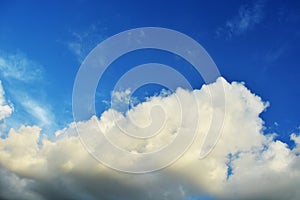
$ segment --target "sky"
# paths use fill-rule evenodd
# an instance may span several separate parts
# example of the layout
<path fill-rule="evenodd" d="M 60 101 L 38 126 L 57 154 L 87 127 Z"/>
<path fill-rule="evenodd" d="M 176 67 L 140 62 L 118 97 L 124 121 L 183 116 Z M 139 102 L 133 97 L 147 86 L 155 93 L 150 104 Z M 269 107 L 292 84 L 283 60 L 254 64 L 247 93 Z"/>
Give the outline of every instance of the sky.
<path fill-rule="evenodd" d="M 298 54 L 300 50 L 300 2 L 277 0 L 271 1 L 263 0 L 243 1 L 239 0 L 221 1 L 146 1 L 89 1 L 85 0 L 65 1 L 12 1 L 0 0 L 0 193 L 2 199 L 177 199 L 300 199 L 296 185 L 300 183 L 300 129 L 299 106 L 300 62 Z M 121 56 L 110 65 L 103 74 L 95 93 L 95 116 L 89 115 L 79 123 L 74 123 L 72 105 L 73 90 L 79 70 L 91 51 L 99 44 L 114 35 L 124 31 L 143 27 L 161 27 L 181 32 L 201 44 L 217 66 L 220 77 L 208 83 L 187 60 L 170 52 L 154 49 L 136 50 Z M 193 118 L 195 110 L 199 111 L 200 121 L 199 137 L 179 159 L 171 165 L 156 172 L 139 175 L 123 173 L 110 168 L 113 162 L 120 169 L 131 169 L 131 162 L 142 163 L 143 159 L 128 157 L 116 157 L 109 146 L 102 144 L 104 139 L 96 139 L 103 147 L 102 151 L 109 155 L 103 163 L 98 162 L 103 154 L 89 155 L 89 146 L 81 143 L 89 142 L 97 123 L 108 138 L 130 152 L 141 152 L 152 151 L 181 133 L 188 135 L 194 124 Z M 171 88 L 156 84 L 146 84 L 135 91 L 125 88 L 115 91 L 114 87 L 120 79 L 134 67 L 146 63 L 160 63 L 172 67 L 190 82 L 191 88 Z M 211 104 L 208 90 L 217 91 L 220 87 L 224 88 L 226 103 L 222 133 L 209 155 L 200 161 L 197 157 L 198 148 L 205 139 L 202 134 L 209 130 L 212 113 L 223 113 L 218 104 L 223 101 L 220 95 L 215 96 L 215 104 Z M 160 121 L 168 122 L 160 130 L 164 135 L 146 142 L 130 141 L 121 135 L 120 128 L 128 128 L 135 134 L 141 134 L 136 127 L 129 123 L 132 117 L 144 127 L 154 122 L 144 133 L 155 131 Z M 165 118 L 158 110 L 151 111 L 152 105 L 163 107 Z M 175 155 L 178 145 L 168 148 Z M 141 75 L 141 80 L 146 80 L 151 73 Z M 176 105 L 178 98 L 181 102 L 180 110 Z M 178 81 L 176 77 L 169 75 L 170 80 Z M 167 159 L 167 155 L 156 161 Z M 149 121 L 149 112 L 153 119 Z"/>

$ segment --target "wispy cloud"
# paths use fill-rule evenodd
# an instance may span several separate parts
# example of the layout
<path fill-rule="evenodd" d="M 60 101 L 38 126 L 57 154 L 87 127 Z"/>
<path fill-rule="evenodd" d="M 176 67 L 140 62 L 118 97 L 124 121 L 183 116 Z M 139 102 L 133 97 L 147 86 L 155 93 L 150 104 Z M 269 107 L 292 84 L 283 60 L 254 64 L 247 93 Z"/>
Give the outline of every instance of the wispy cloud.
<path fill-rule="evenodd" d="M 48 126 L 52 124 L 53 121 L 54 123 L 54 116 L 48 107 L 44 105 L 41 105 L 37 102 L 31 99 L 27 98 L 26 101 L 25 101 L 22 103 L 28 113 L 29 113 L 40 123 L 37 123 L 41 126 Z"/>
<path fill-rule="evenodd" d="M 68 48 L 75 56 L 76 54 L 76 56 L 79 62 L 80 60 L 80 63 L 83 59 L 85 54 L 84 53 L 83 48 L 81 43 L 77 41 L 72 41 L 74 42 L 69 42 L 68 44 Z"/>
<path fill-rule="evenodd" d="M 7 104 L 4 94 L 5 96 L 4 88 L 3 90 L 1 79 L 0 81 L 0 121 L 9 116 L 10 116 L 13 110 L 12 106 L 8 105 L 8 102 Z"/>
<path fill-rule="evenodd" d="M 13 107 L 9 104 L 5 106 L 11 107 L 14 112 L 8 115 L 5 119 L 5 125 L 2 129 L 5 134 L 11 128 L 17 128 L 23 125 L 37 125 L 42 128 L 43 132 L 47 134 L 52 132 L 57 129 L 57 121 L 56 116 L 52 108 L 49 104 L 44 98 L 41 94 L 34 94 L 26 93 L 25 91 L 15 90 L 13 96 L 10 96 L 14 103 Z M 0 108 L 1 110 L 1 105 Z"/>
<path fill-rule="evenodd" d="M 67 43 L 67 48 L 76 56 L 78 61 L 81 63 L 88 54 L 104 37 L 106 29 L 104 28 L 99 29 L 97 25 L 93 24 L 92 24 L 84 31 L 73 31 L 71 32 L 73 39 Z"/>
<path fill-rule="evenodd" d="M 6 116 L 12 116 L 6 120 L 6 124 L 14 128 L 18 127 L 22 124 L 36 124 L 47 131 L 51 130 L 56 127 L 55 115 L 53 113 L 48 103 L 45 91 L 43 87 L 45 83 L 44 71 L 43 67 L 27 57 L 24 53 L 19 52 L 12 54 L 0 52 L 0 76 L 3 82 L 6 83 L 6 89 L 8 97 L 14 101 L 14 114 L 11 115 L 12 111 L 10 106 L 6 104 L 1 96 L 4 96 L 3 88 L 0 86 L 0 120 Z M 2 130 L 8 131 L 4 127 Z"/>
<path fill-rule="evenodd" d="M 282 45 L 275 48 L 270 49 L 265 55 L 265 59 L 267 63 L 273 62 L 277 60 L 285 53 L 288 48 L 288 44 L 287 42 L 283 44 Z"/>
<path fill-rule="evenodd" d="M 0 82 L 0 135 L 2 135 L 6 127 L 6 124 L 4 122 L 5 118 L 9 117 L 12 114 L 13 110 L 13 106 L 7 102 L 5 98 L 5 94 L 4 89 L 3 90 L 1 79 Z"/>
<path fill-rule="evenodd" d="M 27 58 L 24 54 L 20 53 L 10 54 L 6 54 L 0 53 L 0 73 L 4 79 L 11 79 L 20 81 L 25 82 L 30 82 L 36 80 L 40 80 L 42 77 L 43 72 L 43 68 L 39 65 L 33 61 Z"/>
<path fill-rule="evenodd" d="M 227 38 L 228 37 L 230 38 L 234 35 L 240 35 L 252 29 L 263 20 L 263 11 L 264 3 L 262 2 L 257 2 L 250 5 L 248 4 L 241 5 L 238 11 L 238 14 L 232 18 L 226 21 L 225 26 L 223 26 L 217 29 L 217 35 L 219 36 L 225 34 Z"/>

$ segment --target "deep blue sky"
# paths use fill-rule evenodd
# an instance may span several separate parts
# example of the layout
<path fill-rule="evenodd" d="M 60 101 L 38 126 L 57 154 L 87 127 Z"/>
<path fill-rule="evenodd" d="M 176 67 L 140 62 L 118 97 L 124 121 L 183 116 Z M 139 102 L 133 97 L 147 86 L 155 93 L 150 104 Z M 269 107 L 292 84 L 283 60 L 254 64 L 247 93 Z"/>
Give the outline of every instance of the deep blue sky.
<path fill-rule="evenodd" d="M 64 126 L 72 121 L 71 101 L 73 83 L 81 62 L 89 52 L 100 42 L 112 35 L 133 28 L 151 26 L 170 28 L 184 33 L 198 41 L 208 52 L 214 60 L 223 76 L 229 81 L 243 81 L 250 90 L 260 96 L 271 105 L 262 116 L 266 123 L 267 132 L 275 131 L 281 134 L 280 139 L 287 141 L 291 132 L 296 131 L 300 124 L 299 114 L 300 110 L 299 100 L 300 94 L 300 61 L 299 57 L 300 47 L 300 1 L 294 1 L 183 1 L 71 1 L 50 1 L 42 3 L 38 1 L 0 1 L 0 57 L 9 57 L 9 55 L 17 55 L 28 62 L 26 71 L 35 70 L 39 71 L 35 78 L 28 80 L 6 77 L 2 71 L 0 76 L 8 98 L 14 105 L 15 111 L 10 120 L 11 126 L 18 126 L 19 122 L 44 126 L 44 130 L 49 132 Z M 126 65 L 135 65 L 150 61 L 159 61 L 175 65 L 184 62 L 175 60 L 168 55 L 158 55 L 159 52 L 150 52 L 144 56 L 137 52 L 126 59 Z M 25 96 L 43 108 L 51 123 L 45 125 L 28 109 L 22 104 Z M 194 88 L 199 88 L 203 82 L 199 77 L 195 76 L 190 72 Z M 120 75 L 120 71 L 112 69 L 112 78 Z M 108 80 L 107 85 L 108 90 L 110 85 Z M 114 80 L 108 78 L 112 84 Z M 21 75 L 28 77 L 26 73 Z"/>

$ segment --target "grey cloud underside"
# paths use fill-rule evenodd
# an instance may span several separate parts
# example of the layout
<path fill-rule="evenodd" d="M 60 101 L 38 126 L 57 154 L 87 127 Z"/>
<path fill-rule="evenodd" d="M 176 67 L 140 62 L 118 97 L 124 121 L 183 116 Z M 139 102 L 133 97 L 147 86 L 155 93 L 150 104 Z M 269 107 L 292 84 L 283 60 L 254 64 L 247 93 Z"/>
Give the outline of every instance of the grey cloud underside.
<path fill-rule="evenodd" d="M 44 199 L 48 200 L 57 199 L 100 199 L 115 200 L 122 199 L 126 200 L 135 199 L 174 199 L 183 199 L 183 195 L 181 189 L 184 185 L 186 187 L 189 185 L 179 184 L 172 174 L 168 179 L 163 180 L 153 179 L 153 177 L 137 177 L 134 175 L 125 174 L 121 175 L 124 179 L 133 180 L 139 182 L 143 180 L 148 181 L 143 184 L 132 186 L 126 184 L 126 181 L 121 181 L 112 177 L 112 175 L 98 174 L 88 175 L 84 173 L 56 174 L 49 177 L 34 179 L 14 174 L 14 173 L 1 169 L 0 192 L 1 199 Z M 150 176 L 159 176 L 158 172 Z"/>

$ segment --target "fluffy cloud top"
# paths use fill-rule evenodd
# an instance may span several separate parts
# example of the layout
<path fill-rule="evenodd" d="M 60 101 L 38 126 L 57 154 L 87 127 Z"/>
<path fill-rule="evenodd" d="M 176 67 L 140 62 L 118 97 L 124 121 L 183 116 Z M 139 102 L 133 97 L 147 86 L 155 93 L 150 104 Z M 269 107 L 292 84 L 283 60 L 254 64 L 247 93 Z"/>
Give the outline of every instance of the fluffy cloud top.
<path fill-rule="evenodd" d="M 128 151 L 140 153 L 154 151 L 169 143 L 174 137 L 178 136 L 180 128 L 184 128 L 181 134 L 187 134 L 194 118 L 192 114 L 194 109 L 199 108 L 199 127 L 197 137 L 187 152 L 174 164 L 162 170 L 148 174 L 136 175 L 118 172 L 106 167 L 91 156 L 85 148 L 77 134 L 75 124 L 72 123 L 64 129 L 56 132 L 56 138 L 47 139 L 41 136 L 39 127 L 22 126 L 17 130 L 11 129 L 6 138 L 0 139 L 0 197 L 7 199 L 133 199 L 171 199 L 187 199 L 192 196 L 209 196 L 219 199 L 300 199 L 300 193 L 297 187 L 300 182 L 300 161 L 299 157 L 300 143 L 299 135 L 292 134 L 291 138 L 297 146 L 292 150 L 283 142 L 275 141 L 272 135 L 265 135 L 263 124 L 260 114 L 268 104 L 252 93 L 241 83 L 228 83 L 224 78 L 219 78 L 215 83 L 203 86 L 200 90 L 188 91 L 178 89 L 175 94 L 164 97 L 154 97 L 130 110 L 125 116 L 114 110 L 107 110 L 100 118 L 94 117 L 87 121 L 78 123 L 76 128 L 88 134 L 94 133 L 95 129 L 101 129 L 110 140 Z M 213 109 L 219 109 L 212 105 L 208 88 L 213 89 L 221 85 L 224 87 L 226 96 L 226 113 L 222 133 L 217 144 L 209 155 L 203 159 L 199 159 L 200 148 L 210 124 Z M 139 124 L 159 124 L 162 119 L 166 121 L 162 129 L 158 130 L 158 135 L 145 140 L 140 140 L 129 138 L 120 130 L 120 125 L 128 130 L 135 131 L 135 127 L 128 123 L 132 119 Z M 134 165 L 133 161 L 109 153 L 110 159 L 123 165 Z M 180 110 L 190 113 L 189 117 L 178 118 Z M 165 115 L 163 118 L 160 110 L 153 109 L 150 113 L 151 108 L 158 105 L 162 107 Z M 182 99 L 180 109 L 176 105 L 176 96 Z M 101 147 L 105 150 L 106 144 L 100 140 Z M 93 137 L 97 140 L 102 137 Z M 153 126 L 153 131 L 158 127 Z"/>

